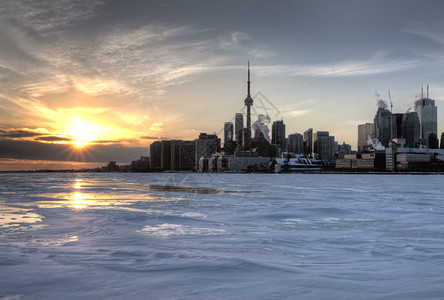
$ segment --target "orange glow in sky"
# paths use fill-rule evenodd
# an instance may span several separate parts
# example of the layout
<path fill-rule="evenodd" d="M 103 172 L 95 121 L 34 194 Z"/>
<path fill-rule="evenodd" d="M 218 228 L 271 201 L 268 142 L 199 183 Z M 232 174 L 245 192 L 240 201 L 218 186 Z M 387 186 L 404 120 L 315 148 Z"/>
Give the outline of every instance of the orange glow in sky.
<path fill-rule="evenodd" d="M 98 138 L 97 133 L 101 131 L 99 127 L 88 123 L 82 120 L 76 119 L 67 133 L 74 139 L 70 142 L 77 148 L 81 148 L 86 146 Z"/>

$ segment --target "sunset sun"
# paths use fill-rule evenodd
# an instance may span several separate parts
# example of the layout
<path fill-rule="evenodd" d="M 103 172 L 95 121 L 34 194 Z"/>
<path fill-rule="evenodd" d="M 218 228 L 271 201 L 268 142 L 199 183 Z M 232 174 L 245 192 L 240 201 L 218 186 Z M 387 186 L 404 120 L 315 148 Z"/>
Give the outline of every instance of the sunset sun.
<path fill-rule="evenodd" d="M 71 127 L 68 133 L 72 138 L 71 144 L 75 147 L 78 148 L 82 148 L 88 145 L 92 142 L 97 139 L 97 133 L 96 135 L 97 128 L 86 122 L 80 120 L 76 120 L 74 124 Z"/>

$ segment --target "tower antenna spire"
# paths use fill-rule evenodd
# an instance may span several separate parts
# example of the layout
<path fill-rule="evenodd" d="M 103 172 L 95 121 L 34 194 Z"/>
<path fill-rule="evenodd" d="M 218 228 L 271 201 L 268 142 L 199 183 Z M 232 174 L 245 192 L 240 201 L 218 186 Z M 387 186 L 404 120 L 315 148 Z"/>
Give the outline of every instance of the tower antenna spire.
<path fill-rule="evenodd" d="M 388 91 L 388 94 L 390 102 L 390 110 L 391 114 L 390 119 L 390 138 L 392 142 L 393 139 L 393 114 L 392 116 L 393 112 L 393 105 L 391 97 L 390 91 Z"/>
<path fill-rule="evenodd" d="M 248 91 L 247 95 L 249 95 L 246 97 L 251 97 L 250 90 L 250 61 L 248 61 L 248 82 L 247 80 Z"/>

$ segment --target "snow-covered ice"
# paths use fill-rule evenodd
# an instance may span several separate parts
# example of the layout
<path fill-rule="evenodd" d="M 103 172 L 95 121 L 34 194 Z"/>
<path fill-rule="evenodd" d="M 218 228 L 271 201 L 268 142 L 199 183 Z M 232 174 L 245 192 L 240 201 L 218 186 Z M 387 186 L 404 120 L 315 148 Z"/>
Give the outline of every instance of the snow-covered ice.
<path fill-rule="evenodd" d="M 3 173 L 0 178 L 0 299 L 350 299 L 442 299 L 444 292 L 444 176 L 438 175 L 252 174 L 210 174 L 172 173 L 168 174 L 68 173 Z"/>

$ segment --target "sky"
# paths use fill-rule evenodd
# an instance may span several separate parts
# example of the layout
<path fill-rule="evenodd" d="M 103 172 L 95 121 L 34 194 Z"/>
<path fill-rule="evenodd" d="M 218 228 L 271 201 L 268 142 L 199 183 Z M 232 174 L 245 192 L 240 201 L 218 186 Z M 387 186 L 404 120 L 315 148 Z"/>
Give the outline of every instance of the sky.
<path fill-rule="evenodd" d="M 251 92 L 255 97 L 254 113 L 268 113 L 273 121 L 284 119 L 287 134 L 302 133 L 308 128 L 330 132 L 340 144 L 347 143 L 356 149 L 358 124 L 372 122 L 377 109 L 377 94 L 388 103 L 390 91 L 394 114 L 406 112 L 421 92 L 421 86 L 430 85 L 430 98 L 435 99 L 438 107 L 438 138 L 444 130 L 444 116 L 441 112 L 444 96 L 444 1 L 434 1 L 247 1 L 182 0 L 178 1 L 94 1 L 54 0 L 28 1 L 4 0 L 0 3 L 0 170 L 32 168 L 43 165 L 54 168 L 71 164 L 106 162 L 112 160 L 127 163 L 149 153 L 149 144 L 158 139 L 196 140 L 200 132 L 216 133 L 222 138 L 223 123 L 233 119 L 236 112 L 241 112 L 246 94 L 247 62 L 251 62 Z"/>

